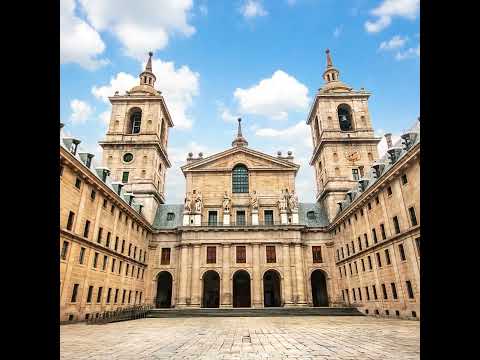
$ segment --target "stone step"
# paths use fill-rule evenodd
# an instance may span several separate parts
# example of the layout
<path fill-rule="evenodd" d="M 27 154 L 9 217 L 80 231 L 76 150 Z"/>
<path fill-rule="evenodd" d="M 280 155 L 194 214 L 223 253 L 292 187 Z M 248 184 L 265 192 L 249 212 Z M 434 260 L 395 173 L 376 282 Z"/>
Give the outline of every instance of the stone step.
<path fill-rule="evenodd" d="M 159 308 L 150 310 L 147 317 L 152 318 L 175 317 L 260 317 L 283 316 L 365 316 L 360 311 L 353 307 L 313 307 L 291 308 L 277 307 L 279 308 L 233 308 L 229 309 L 211 308 L 203 308 L 181 309 L 174 308 L 164 309 Z"/>

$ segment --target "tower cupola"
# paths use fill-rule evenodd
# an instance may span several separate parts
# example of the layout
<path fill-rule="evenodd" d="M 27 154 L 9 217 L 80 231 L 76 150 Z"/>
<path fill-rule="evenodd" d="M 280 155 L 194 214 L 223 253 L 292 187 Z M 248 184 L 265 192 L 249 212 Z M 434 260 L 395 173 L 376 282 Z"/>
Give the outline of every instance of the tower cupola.
<path fill-rule="evenodd" d="M 153 87 L 156 80 L 156 78 L 152 71 L 152 59 L 153 53 L 149 51 L 149 58 L 146 65 L 145 70 L 139 75 L 140 81 L 140 85 L 145 85 Z"/>
<path fill-rule="evenodd" d="M 339 70 L 333 66 L 333 62 L 330 54 L 330 50 L 328 49 L 326 50 L 327 60 L 327 65 L 325 70 L 323 74 L 323 78 L 326 84 L 321 90 L 321 92 L 328 92 L 332 91 L 337 92 L 343 92 L 347 91 L 348 92 L 352 90 L 352 88 L 348 86 L 341 81 L 339 76 L 340 74 Z"/>

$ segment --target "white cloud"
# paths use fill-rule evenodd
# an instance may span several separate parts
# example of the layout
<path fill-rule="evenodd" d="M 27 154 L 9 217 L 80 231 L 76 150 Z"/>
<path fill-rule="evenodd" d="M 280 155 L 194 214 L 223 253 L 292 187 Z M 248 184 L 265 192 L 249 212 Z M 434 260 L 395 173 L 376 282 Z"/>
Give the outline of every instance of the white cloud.
<path fill-rule="evenodd" d="M 413 20 L 418 16 L 420 0 L 385 0 L 376 8 L 369 13 L 379 18 L 375 21 L 366 21 L 364 25 L 367 32 L 374 33 L 381 31 L 390 25 L 393 17 L 401 17 Z"/>
<path fill-rule="evenodd" d="M 412 58 L 415 58 L 420 56 L 420 45 L 419 45 L 415 48 L 409 48 L 406 50 L 402 52 L 398 52 L 395 57 L 399 61 Z"/>
<path fill-rule="evenodd" d="M 247 114 L 263 115 L 272 119 L 282 120 L 288 118 L 288 111 L 293 111 L 306 110 L 310 100 L 308 97 L 308 88 L 293 77 L 281 70 L 276 70 L 271 78 L 263 79 L 257 84 L 247 89 L 237 88 L 234 93 L 234 97 L 239 102 L 239 112 Z"/>
<path fill-rule="evenodd" d="M 382 42 L 379 47 L 379 50 L 389 51 L 390 50 L 394 50 L 400 48 L 404 46 L 408 39 L 408 37 L 402 37 L 399 35 L 394 35 L 390 40 Z"/>
<path fill-rule="evenodd" d="M 204 16 L 208 15 L 208 9 L 206 5 L 205 4 L 201 4 L 200 6 L 199 4 L 199 10 L 200 14 Z"/>
<path fill-rule="evenodd" d="M 103 53 L 105 45 L 97 31 L 87 23 L 75 15 L 75 0 L 61 0 L 60 5 L 60 61 L 62 64 L 71 63 L 76 63 L 89 70 L 93 70 L 108 63 L 107 59 L 99 59 L 96 57 Z"/>
<path fill-rule="evenodd" d="M 237 114 L 232 114 L 232 113 L 229 108 L 226 107 L 222 102 L 218 102 L 217 105 L 217 110 L 222 120 L 229 123 L 235 123 L 240 116 Z"/>
<path fill-rule="evenodd" d="M 74 124 L 82 124 L 86 122 L 91 115 L 93 111 L 89 104 L 83 101 L 76 99 L 75 99 L 70 102 L 70 106 L 72 113 L 70 117 L 71 122 Z"/>
<path fill-rule="evenodd" d="M 253 0 L 246 0 L 240 10 L 242 14 L 245 18 L 253 18 L 259 16 L 265 16 L 269 13 L 263 8 L 261 1 Z"/>
<path fill-rule="evenodd" d="M 388 148 L 387 144 L 386 139 L 383 135 L 384 135 L 384 132 L 383 132 L 381 141 L 379 143 L 377 146 L 379 157 L 381 157 L 386 154 L 386 152 Z M 394 144 L 401 139 L 400 135 L 394 134 L 393 133 L 391 137 L 392 141 L 392 144 Z"/>
<path fill-rule="evenodd" d="M 108 126 L 110 122 L 111 112 L 111 110 L 107 110 L 109 111 L 105 111 L 99 114 L 99 120 L 104 124 Z"/>
<path fill-rule="evenodd" d="M 193 121 L 189 114 L 189 109 L 193 104 L 193 98 L 199 94 L 199 73 L 191 71 L 189 67 L 184 65 L 176 69 L 174 62 L 167 62 L 157 59 L 152 62 L 153 71 L 157 78 L 155 87 L 160 90 L 165 98 L 169 111 L 176 128 L 183 129 L 187 129 L 191 128 Z M 121 95 L 126 91 L 139 84 L 138 77 L 125 73 L 121 72 L 111 79 L 109 84 L 100 87 L 94 86 L 92 89 L 92 94 L 103 101 L 108 102 L 108 97 L 114 95 L 115 91 L 119 91 Z"/>
<path fill-rule="evenodd" d="M 303 121 L 301 121 L 296 124 L 290 127 L 285 128 L 279 130 L 271 128 L 259 128 L 255 130 L 255 135 L 261 137 L 269 137 L 283 140 L 292 139 L 296 139 L 296 141 L 300 141 L 300 143 L 308 147 L 312 147 L 312 141 L 310 131 L 310 127 Z"/>
<path fill-rule="evenodd" d="M 188 23 L 188 17 L 193 5 L 193 0 L 138 0 L 134 1 L 128 0 L 79 0 L 92 26 L 98 31 L 108 31 L 115 35 L 123 45 L 126 54 L 139 59 L 143 59 L 148 51 L 153 51 L 165 48 L 168 44 L 169 36 L 178 33 L 188 37 L 195 33 L 195 28 Z"/>
<path fill-rule="evenodd" d="M 333 36 L 336 38 L 338 38 L 341 34 L 343 30 L 343 25 L 339 25 L 341 26 L 337 26 L 334 31 Z"/>

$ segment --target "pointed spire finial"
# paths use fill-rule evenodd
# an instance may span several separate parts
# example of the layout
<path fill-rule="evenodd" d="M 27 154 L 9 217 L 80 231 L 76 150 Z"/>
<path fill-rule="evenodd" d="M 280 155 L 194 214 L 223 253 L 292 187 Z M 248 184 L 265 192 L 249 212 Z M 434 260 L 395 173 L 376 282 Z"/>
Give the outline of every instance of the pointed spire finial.
<path fill-rule="evenodd" d="M 327 67 L 332 67 L 333 65 L 332 60 L 330 54 L 330 50 L 328 49 L 326 49 L 327 59 Z"/>
<path fill-rule="evenodd" d="M 243 120 L 239 117 L 237 120 L 238 122 L 238 126 L 237 135 L 233 142 L 232 141 L 232 146 L 247 146 L 248 144 L 248 143 L 244 137 L 243 138 L 241 127 L 241 120 Z"/>
<path fill-rule="evenodd" d="M 152 72 L 152 64 L 151 60 L 153 55 L 153 52 L 150 51 L 148 54 L 149 54 L 149 58 L 147 62 L 145 70 L 148 71 Z"/>
<path fill-rule="evenodd" d="M 241 137 L 242 136 L 241 125 L 241 118 L 236 119 L 238 120 L 238 130 L 237 137 Z"/>

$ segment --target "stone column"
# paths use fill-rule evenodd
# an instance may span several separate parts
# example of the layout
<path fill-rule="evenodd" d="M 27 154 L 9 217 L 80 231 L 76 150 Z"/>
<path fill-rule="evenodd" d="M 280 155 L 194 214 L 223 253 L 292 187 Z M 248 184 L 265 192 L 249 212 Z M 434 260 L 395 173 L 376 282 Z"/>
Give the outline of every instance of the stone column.
<path fill-rule="evenodd" d="M 296 285 L 296 302 L 297 306 L 306 306 L 305 295 L 305 287 L 304 272 L 302 254 L 301 244 L 295 244 L 295 263 Z"/>
<path fill-rule="evenodd" d="M 186 297 L 187 291 L 188 271 L 187 273 L 188 265 L 188 245 L 181 245 L 180 252 L 180 260 L 179 275 L 180 281 L 179 288 L 178 301 L 177 303 L 178 307 L 185 307 L 187 304 Z"/>
<path fill-rule="evenodd" d="M 284 276 L 284 282 L 283 280 L 284 294 L 285 298 L 284 299 L 285 306 L 290 306 L 293 304 L 292 297 L 292 283 L 291 279 L 290 256 L 290 248 L 289 244 L 283 244 L 283 254 Z"/>
<path fill-rule="evenodd" d="M 230 260 L 231 244 L 223 244 L 222 265 L 222 281 L 220 305 L 223 308 L 228 308 L 232 307 L 232 296 L 231 292 L 230 271 Z"/>
<path fill-rule="evenodd" d="M 199 277 L 200 269 L 200 253 L 201 245 L 196 243 L 193 247 L 192 271 L 191 286 L 191 295 L 192 293 L 191 306 L 194 307 L 201 307 L 201 298 L 200 293 L 201 285 L 201 281 Z"/>
<path fill-rule="evenodd" d="M 260 244 L 253 244 L 253 274 L 252 285 L 253 301 L 252 307 L 263 307 L 263 304 L 261 302 L 261 288 L 260 259 L 259 250 Z"/>

